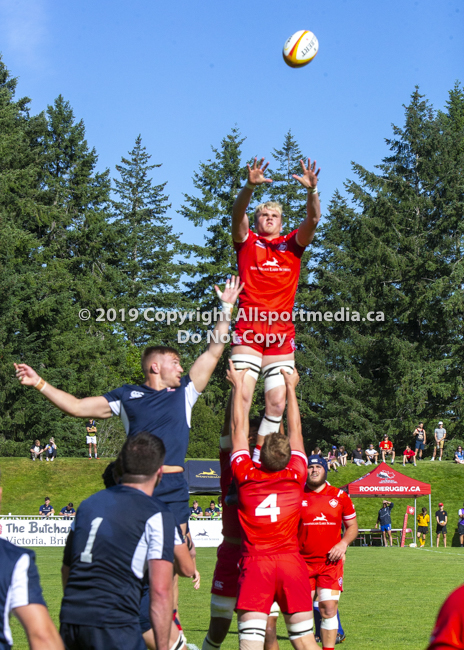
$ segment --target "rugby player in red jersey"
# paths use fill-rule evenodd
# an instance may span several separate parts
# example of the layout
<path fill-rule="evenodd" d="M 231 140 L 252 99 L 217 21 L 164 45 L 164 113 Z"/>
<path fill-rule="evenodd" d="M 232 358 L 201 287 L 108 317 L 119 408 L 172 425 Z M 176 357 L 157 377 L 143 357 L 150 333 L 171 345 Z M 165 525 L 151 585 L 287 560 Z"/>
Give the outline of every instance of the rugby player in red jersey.
<path fill-rule="evenodd" d="M 232 385 L 232 413 L 231 430 L 232 442 L 231 469 L 238 488 L 238 512 L 243 534 L 242 556 L 236 607 L 237 612 L 240 650 L 263 650 L 266 624 L 272 603 L 276 601 L 283 612 L 291 643 L 296 650 L 314 650 L 318 647 L 314 639 L 311 589 L 304 561 L 299 552 L 297 535 L 305 480 L 307 475 L 307 460 L 304 450 L 299 411 L 295 391 L 299 378 L 296 372 L 284 375 L 288 400 L 288 438 L 275 431 L 266 437 L 261 450 L 261 469 L 255 466 L 250 457 L 242 403 L 245 372 L 237 372 L 230 360 L 227 378 Z"/>
<path fill-rule="evenodd" d="M 327 484 L 327 462 L 318 455 L 310 455 L 308 459 L 308 474 L 304 490 L 298 534 L 300 552 L 308 568 L 313 596 L 318 600 L 321 617 L 321 638 L 324 650 L 332 650 L 336 642 L 338 627 L 337 611 L 340 594 L 343 589 L 343 570 L 344 558 L 348 545 L 357 538 L 358 530 L 355 508 L 350 498 L 344 491 Z M 341 536 L 342 522 L 345 527 L 345 534 Z"/>
<path fill-rule="evenodd" d="M 464 650 L 464 584 L 450 594 L 440 610 L 435 626 L 432 633 L 430 643 L 427 650 Z"/>
<path fill-rule="evenodd" d="M 239 308 L 233 340 L 232 358 L 236 369 L 248 369 L 243 388 L 244 417 L 247 421 L 255 385 L 261 370 L 264 378 L 265 402 L 265 415 L 260 425 L 258 445 L 262 444 L 262 436 L 278 430 L 285 406 L 285 383 L 281 372 L 282 368 L 291 373 L 294 367 L 295 333 L 292 316 L 300 269 L 301 258 L 305 249 L 311 242 L 321 215 L 317 186 L 319 170 L 309 159 L 307 166 L 301 160 L 302 176 L 293 175 L 294 179 L 307 188 L 307 216 L 296 230 L 282 237 L 282 206 L 274 202 L 263 203 L 255 209 L 254 223 L 257 233 L 251 231 L 246 211 L 255 188 L 264 183 L 272 183 L 271 179 L 264 178 L 268 163 L 263 166 L 264 158 L 259 163 L 255 159 L 254 164 L 248 167 L 248 181 L 238 194 L 233 207 L 232 218 L 232 235 L 237 255 L 238 267 L 245 287 L 240 297 Z"/>

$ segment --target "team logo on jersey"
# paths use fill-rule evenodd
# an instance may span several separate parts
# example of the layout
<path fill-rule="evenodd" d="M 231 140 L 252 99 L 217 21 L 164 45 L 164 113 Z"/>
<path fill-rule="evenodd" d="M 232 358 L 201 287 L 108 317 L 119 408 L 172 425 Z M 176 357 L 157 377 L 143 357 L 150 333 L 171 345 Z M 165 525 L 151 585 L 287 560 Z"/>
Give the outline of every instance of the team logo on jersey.
<path fill-rule="evenodd" d="M 313 520 L 314 522 L 319 521 L 319 522 L 323 522 L 327 523 L 328 521 L 324 514 L 322 512 L 320 517 L 314 517 Z"/>
<path fill-rule="evenodd" d="M 255 245 L 262 248 L 266 248 L 266 245 L 262 242 L 259 240 L 258 239 L 255 243 Z"/>
<path fill-rule="evenodd" d="M 343 578 L 341 577 L 338 578 L 338 583 L 341 588 L 343 584 Z"/>
<path fill-rule="evenodd" d="M 274 256 L 272 259 L 273 260 L 268 260 L 262 264 L 262 267 L 273 267 L 280 268 L 280 266 L 278 262 Z"/>
<path fill-rule="evenodd" d="M 286 242 L 282 242 L 277 246 L 277 250 L 283 252 L 287 251 L 287 249 L 288 247 Z"/>
<path fill-rule="evenodd" d="M 332 499 L 329 501 L 329 505 L 334 508 L 336 508 L 338 504 L 338 500 L 334 499 Z"/>
<path fill-rule="evenodd" d="M 144 393 L 139 391 L 132 391 L 129 399 L 136 399 L 140 398 L 144 396 Z"/>
<path fill-rule="evenodd" d="M 175 392 L 176 390 L 175 388 L 167 387 L 167 392 Z"/>
<path fill-rule="evenodd" d="M 224 586 L 224 583 L 222 581 L 216 580 L 215 579 L 214 585 L 216 589 L 222 590 Z"/>
<path fill-rule="evenodd" d="M 307 500 L 303 500 L 305 501 L 302 501 L 302 505 L 303 507 L 307 507 L 308 503 Z"/>

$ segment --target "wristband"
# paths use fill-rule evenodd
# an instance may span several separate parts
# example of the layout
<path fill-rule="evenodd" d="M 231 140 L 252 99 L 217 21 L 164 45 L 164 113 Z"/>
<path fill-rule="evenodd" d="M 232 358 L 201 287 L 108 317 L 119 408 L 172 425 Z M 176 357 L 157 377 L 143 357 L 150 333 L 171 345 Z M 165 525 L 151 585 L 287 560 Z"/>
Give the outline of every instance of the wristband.
<path fill-rule="evenodd" d="M 317 186 L 314 188 L 308 188 L 308 194 L 318 194 L 318 190 Z"/>
<path fill-rule="evenodd" d="M 251 183 L 248 180 L 245 186 L 246 188 L 252 190 L 253 192 L 256 187 L 256 185 Z"/>
<path fill-rule="evenodd" d="M 40 376 L 38 382 L 34 385 L 34 389 L 35 388 L 41 392 L 43 391 L 46 385 L 46 383 Z"/>

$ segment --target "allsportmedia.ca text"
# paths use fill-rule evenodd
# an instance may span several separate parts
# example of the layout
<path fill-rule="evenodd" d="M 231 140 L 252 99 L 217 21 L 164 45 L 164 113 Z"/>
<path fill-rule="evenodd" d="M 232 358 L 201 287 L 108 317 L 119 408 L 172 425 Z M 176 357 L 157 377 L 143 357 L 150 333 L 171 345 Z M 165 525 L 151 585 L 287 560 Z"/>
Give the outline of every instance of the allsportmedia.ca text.
<path fill-rule="evenodd" d="M 239 308 L 233 320 L 238 321 L 267 323 L 271 325 L 276 322 L 293 322 L 297 321 L 304 322 L 385 322 L 384 311 L 368 311 L 364 317 L 358 311 L 343 307 L 336 312 L 326 311 L 310 311 L 302 309 L 282 312 L 272 311 L 267 311 L 251 308 Z M 117 310 L 113 308 L 106 309 L 100 308 L 96 310 L 97 316 L 93 319 L 97 322 L 133 322 L 142 318 L 148 322 L 156 322 L 170 324 L 176 323 L 181 326 L 185 323 L 197 322 L 208 326 L 215 322 L 224 318 L 224 312 L 216 308 L 210 311 L 187 311 L 161 310 L 150 307 L 143 310 L 135 308 Z M 89 309 L 81 309 L 79 315 L 80 321 L 87 321 L 93 318 Z"/>

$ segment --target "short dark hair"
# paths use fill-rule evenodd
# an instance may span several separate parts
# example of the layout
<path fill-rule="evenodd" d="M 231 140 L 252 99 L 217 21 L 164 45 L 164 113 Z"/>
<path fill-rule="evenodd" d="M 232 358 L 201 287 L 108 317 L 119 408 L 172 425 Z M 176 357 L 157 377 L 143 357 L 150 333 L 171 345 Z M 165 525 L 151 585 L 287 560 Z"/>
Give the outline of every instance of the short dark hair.
<path fill-rule="evenodd" d="M 50 499 L 47 495 L 44 499 L 44 501 L 50 500 Z"/>
<path fill-rule="evenodd" d="M 147 375 L 147 367 L 152 356 L 157 355 L 173 355 L 180 359 L 180 355 L 178 351 L 174 348 L 169 346 L 150 346 L 145 348 L 141 356 L 141 361 L 142 371 Z"/>
<path fill-rule="evenodd" d="M 104 471 L 102 475 L 103 483 L 104 481 L 105 488 L 113 487 L 117 485 L 117 481 L 115 479 L 114 472 L 116 465 L 116 461 L 111 461 L 107 466 Z"/>
<path fill-rule="evenodd" d="M 264 468 L 271 471 L 279 471 L 285 468 L 291 459 L 291 449 L 288 437 L 287 436 L 283 436 L 277 431 L 266 436 L 261 451 L 261 463 Z"/>
<path fill-rule="evenodd" d="M 73 507 L 73 503 L 71 502 L 69 503 L 68 504 L 69 507 Z"/>
<path fill-rule="evenodd" d="M 163 441 L 157 436 L 145 431 L 128 437 L 121 450 L 118 459 L 121 471 L 121 482 L 126 483 L 141 483 L 153 476 L 160 468 L 164 461 L 166 451 Z"/>

